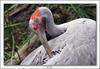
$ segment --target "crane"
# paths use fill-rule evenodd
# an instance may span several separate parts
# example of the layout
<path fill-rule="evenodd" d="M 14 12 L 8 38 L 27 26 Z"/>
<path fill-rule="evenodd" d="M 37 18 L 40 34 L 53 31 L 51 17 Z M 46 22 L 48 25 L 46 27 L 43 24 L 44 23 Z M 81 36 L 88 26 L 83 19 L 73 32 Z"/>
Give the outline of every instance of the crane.
<path fill-rule="evenodd" d="M 80 18 L 73 20 L 69 22 L 58 25 L 55 24 L 54 20 L 53 15 L 49 8 L 45 7 L 39 7 L 39 8 L 35 10 L 35 11 L 30 18 L 29 25 L 30 28 L 36 33 L 40 40 L 42 44 L 42 45 L 33 51 L 22 61 L 20 65 L 96 65 L 96 60 L 97 52 L 96 54 L 97 49 L 96 40 L 96 21 L 92 20 L 93 19 L 84 18 Z M 46 32 L 54 39 L 47 41 L 46 34 L 45 32 Z"/>

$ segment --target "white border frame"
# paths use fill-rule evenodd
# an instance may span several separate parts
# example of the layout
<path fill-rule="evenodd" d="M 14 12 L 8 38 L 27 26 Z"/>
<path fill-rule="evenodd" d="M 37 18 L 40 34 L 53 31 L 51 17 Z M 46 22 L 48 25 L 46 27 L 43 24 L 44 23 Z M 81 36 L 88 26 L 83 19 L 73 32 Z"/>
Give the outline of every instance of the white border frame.
<path fill-rule="evenodd" d="M 11 68 L 9 69 L 14 68 L 12 69 L 17 68 L 26 68 L 24 69 L 29 68 L 27 69 L 32 68 L 32 69 L 35 68 L 43 68 L 44 69 L 49 67 L 50 68 L 58 68 L 56 69 L 63 68 L 75 68 L 73 69 L 78 68 L 90 68 L 88 69 L 93 68 L 99 68 L 99 49 L 100 51 L 99 44 L 99 31 L 100 27 L 99 29 L 100 24 L 99 26 L 100 20 L 98 19 L 100 19 L 99 15 L 100 15 L 99 13 L 100 11 L 99 7 L 100 9 L 99 1 L 79 1 L 77 0 L 77 2 L 75 1 L 1 1 L 1 19 L 0 17 L 1 21 L 1 34 L 0 32 L 1 37 L 0 42 L 1 40 L 1 50 L 0 48 L 1 52 L 0 52 L 2 57 L 1 57 L 0 61 L 1 59 L 1 68 Z M 3 19 L 4 15 L 3 16 L 4 12 L 3 9 L 4 11 L 4 4 L 92 4 L 92 3 L 97 5 L 97 56 L 98 54 L 97 61 L 97 66 L 51 66 L 53 67 L 49 66 L 4 66 L 4 59 L 3 61 L 4 55 L 3 56 L 4 50 L 4 45 L 3 47 L 4 43 L 4 22 L 3 24 L 4 21 L 4 17 Z"/>

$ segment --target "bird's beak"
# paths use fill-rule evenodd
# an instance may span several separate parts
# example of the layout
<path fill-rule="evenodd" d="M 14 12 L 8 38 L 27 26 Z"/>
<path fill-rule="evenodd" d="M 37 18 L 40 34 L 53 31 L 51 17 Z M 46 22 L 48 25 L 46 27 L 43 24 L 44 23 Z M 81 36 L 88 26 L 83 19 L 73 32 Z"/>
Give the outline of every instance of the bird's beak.
<path fill-rule="evenodd" d="M 37 32 L 36 33 L 44 47 L 46 51 L 50 58 L 54 55 L 51 53 L 51 49 L 49 47 L 46 36 L 44 26 L 43 25 L 39 25 L 39 28 Z"/>

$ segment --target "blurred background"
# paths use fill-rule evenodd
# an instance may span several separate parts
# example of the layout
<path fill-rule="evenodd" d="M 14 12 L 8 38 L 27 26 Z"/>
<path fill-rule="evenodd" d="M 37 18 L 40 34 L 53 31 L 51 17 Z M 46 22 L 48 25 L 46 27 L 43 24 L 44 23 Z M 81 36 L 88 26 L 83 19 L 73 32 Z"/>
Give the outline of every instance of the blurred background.
<path fill-rule="evenodd" d="M 34 50 L 41 45 L 41 44 L 38 38 L 34 33 L 34 32 L 31 31 L 28 25 L 31 14 L 35 11 L 35 9 L 41 6 L 44 6 L 49 8 L 52 12 L 54 19 L 55 23 L 58 24 L 64 23 L 78 18 L 89 18 L 95 20 L 96 20 L 96 5 L 94 4 L 4 4 L 4 64 L 7 65 L 19 65 L 24 58 L 32 51 Z"/>

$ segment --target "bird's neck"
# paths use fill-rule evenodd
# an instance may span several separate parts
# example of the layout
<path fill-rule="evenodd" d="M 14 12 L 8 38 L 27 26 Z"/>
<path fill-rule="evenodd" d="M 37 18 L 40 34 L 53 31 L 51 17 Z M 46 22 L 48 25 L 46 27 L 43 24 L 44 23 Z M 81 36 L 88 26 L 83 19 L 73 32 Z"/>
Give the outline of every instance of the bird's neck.
<path fill-rule="evenodd" d="M 58 25 L 55 24 L 52 14 L 50 15 L 52 16 L 47 16 L 46 20 L 47 18 L 46 23 L 46 30 L 49 35 L 53 37 L 56 37 L 60 35 L 64 32 L 64 28 L 62 28 Z"/>
<path fill-rule="evenodd" d="M 42 7 L 38 9 L 41 11 L 41 15 L 46 18 L 46 31 L 50 36 L 55 37 L 60 35 L 64 32 L 64 28 L 59 26 L 60 25 L 57 25 L 54 23 L 54 19 L 52 13 L 49 9 L 45 7 Z"/>

